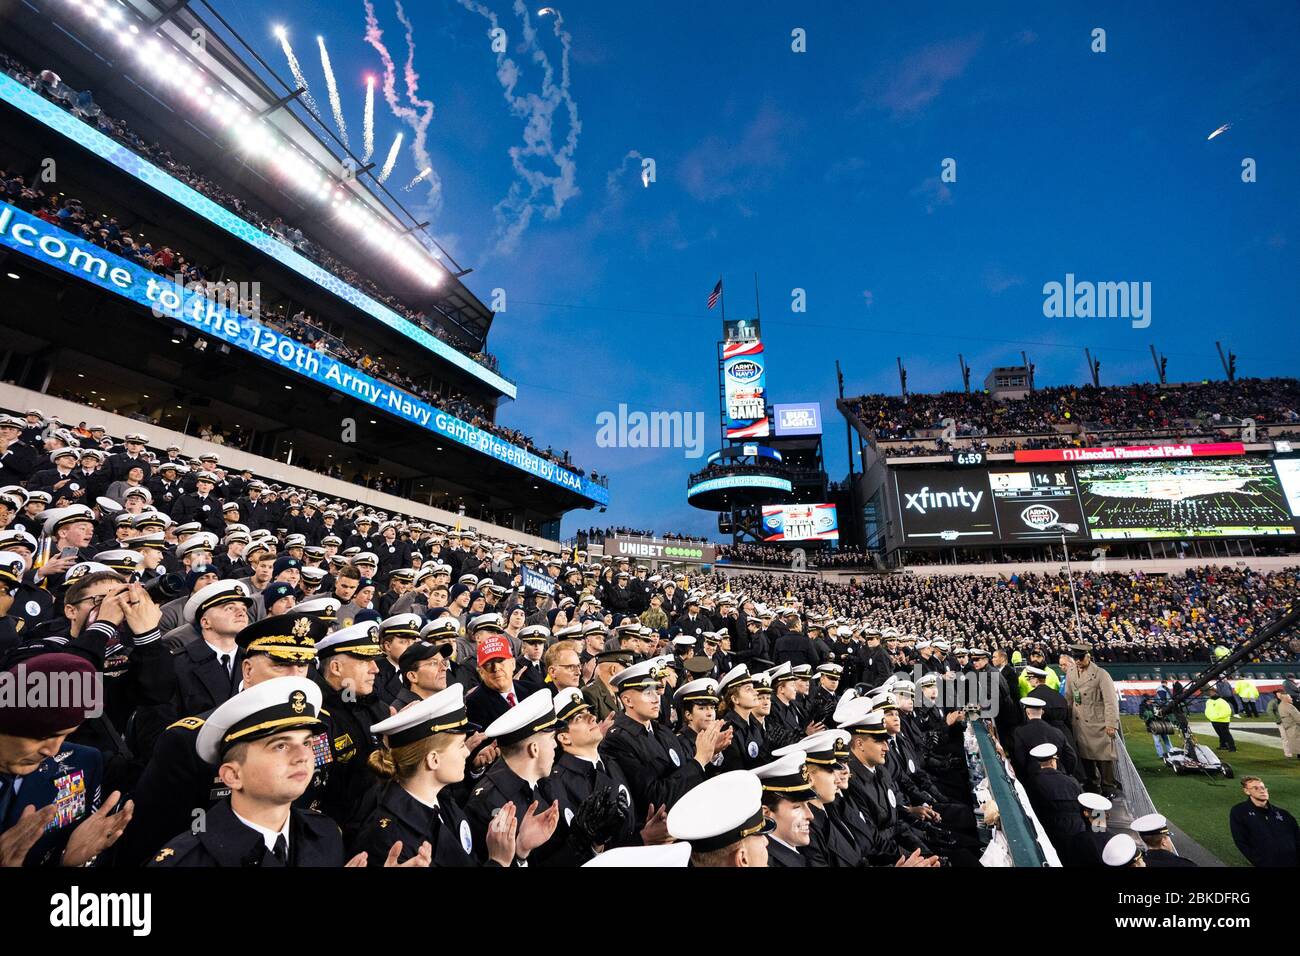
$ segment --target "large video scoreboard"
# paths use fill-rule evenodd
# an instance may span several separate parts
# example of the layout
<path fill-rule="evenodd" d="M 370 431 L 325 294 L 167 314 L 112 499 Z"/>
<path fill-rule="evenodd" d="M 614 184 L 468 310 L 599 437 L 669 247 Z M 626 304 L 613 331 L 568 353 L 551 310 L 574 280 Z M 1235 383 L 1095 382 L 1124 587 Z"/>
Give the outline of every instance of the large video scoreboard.
<path fill-rule="evenodd" d="M 1028 465 L 992 462 L 983 467 L 891 468 L 893 503 L 900 520 L 900 545 L 910 547 L 986 544 L 1020 544 L 1049 541 L 1134 540 L 1297 535 L 1300 512 L 1300 460 L 1245 456 L 1216 458 L 1110 460 L 1073 464 L 1059 461 Z"/>

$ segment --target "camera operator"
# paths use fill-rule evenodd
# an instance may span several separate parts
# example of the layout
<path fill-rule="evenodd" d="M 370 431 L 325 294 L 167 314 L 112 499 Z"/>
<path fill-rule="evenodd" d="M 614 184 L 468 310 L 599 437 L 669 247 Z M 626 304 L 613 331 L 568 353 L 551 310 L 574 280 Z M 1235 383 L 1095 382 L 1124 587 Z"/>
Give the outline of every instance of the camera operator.
<path fill-rule="evenodd" d="M 27 642 L 9 652 L 2 666 L 11 666 L 35 654 L 57 652 L 75 654 L 89 661 L 102 676 L 101 713 L 87 719 L 70 739 L 106 753 L 105 789 L 130 790 L 158 734 L 170 719 L 169 704 L 175 692 L 176 679 L 170 654 L 160 640 L 158 608 L 139 583 L 129 583 L 122 575 L 99 563 L 85 562 L 70 569 L 66 576 L 67 589 L 61 609 L 63 616 L 37 627 Z M 122 736 L 130 721 L 130 741 Z"/>

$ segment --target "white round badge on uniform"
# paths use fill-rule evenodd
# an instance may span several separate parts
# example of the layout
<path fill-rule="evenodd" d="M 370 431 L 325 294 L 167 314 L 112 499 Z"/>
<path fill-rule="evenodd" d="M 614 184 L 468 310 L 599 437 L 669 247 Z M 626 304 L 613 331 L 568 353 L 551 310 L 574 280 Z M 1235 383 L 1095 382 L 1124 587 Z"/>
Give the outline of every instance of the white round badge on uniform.
<path fill-rule="evenodd" d="M 755 741 L 751 741 L 748 746 L 747 751 L 750 758 L 757 758 L 759 753 L 759 744 Z"/>
<path fill-rule="evenodd" d="M 39 603 L 33 600 L 26 603 L 25 608 L 27 614 L 35 616 L 41 614 L 41 607 Z"/>
<path fill-rule="evenodd" d="M 462 847 L 467 854 L 472 854 L 473 848 L 472 838 L 469 824 L 467 820 L 462 820 L 459 830 L 459 834 Z"/>
<path fill-rule="evenodd" d="M 892 789 L 887 790 L 888 798 L 891 808 L 896 808 L 897 802 L 895 795 Z"/>
<path fill-rule="evenodd" d="M 202 506 L 202 510 L 206 512 L 211 510 L 211 506 L 206 504 Z"/>
<path fill-rule="evenodd" d="M 915 773 L 916 770 L 913 758 L 908 757 L 908 767 L 910 773 Z"/>
<path fill-rule="evenodd" d="M 670 750 L 669 752 L 671 760 L 676 766 L 681 767 L 681 760 L 676 750 Z"/>
<path fill-rule="evenodd" d="M 77 482 L 73 482 L 69 484 L 69 489 L 74 492 L 80 490 L 80 486 Z"/>

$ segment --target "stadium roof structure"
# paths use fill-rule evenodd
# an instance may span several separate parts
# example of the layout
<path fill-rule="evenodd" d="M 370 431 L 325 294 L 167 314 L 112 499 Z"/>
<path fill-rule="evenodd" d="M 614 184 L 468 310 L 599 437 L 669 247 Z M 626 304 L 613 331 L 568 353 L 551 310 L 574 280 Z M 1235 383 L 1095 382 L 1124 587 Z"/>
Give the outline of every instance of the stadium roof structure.
<path fill-rule="evenodd" d="M 333 237 L 345 259 L 368 247 L 373 261 L 392 266 L 381 279 L 386 289 L 444 320 L 449 330 L 484 348 L 494 314 L 460 281 L 467 272 L 426 232 L 427 223 L 421 223 L 335 135 L 295 101 L 298 91 L 284 82 L 211 5 L 133 0 L 53 0 L 45 17 L 9 17 L 8 32 L 35 56 L 47 50 L 93 76 L 95 100 L 113 115 L 129 112 L 132 126 L 148 139 L 183 148 L 185 161 L 201 173 L 217 170 L 316 238 Z M 514 399 L 517 390 L 511 381 L 335 277 L 281 243 L 282 250 L 263 249 L 499 393 Z M 194 110 L 187 114 L 163 86 L 177 86 Z M 260 151 L 268 161 L 269 171 L 247 161 Z"/>

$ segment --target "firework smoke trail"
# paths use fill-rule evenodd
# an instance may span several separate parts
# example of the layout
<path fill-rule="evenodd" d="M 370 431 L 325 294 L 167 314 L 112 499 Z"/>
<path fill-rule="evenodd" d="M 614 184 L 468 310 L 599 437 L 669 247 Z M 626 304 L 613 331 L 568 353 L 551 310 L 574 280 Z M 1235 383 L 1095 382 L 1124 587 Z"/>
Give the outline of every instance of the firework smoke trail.
<path fill-rule="evenodd" d="M 563 154 L 571 160 L 577 146 L 578 136 L 581 131 L 581 123 L 578 115 L 576 103 L 572 98 L 570 92 L 570 58 L 572 38 L 568 31 L 563 29 L 563 16 L 553 7 L 543 8 L 554 17 L 554 34 L 561 44 L 561 82 L 557 91 L 564 101 L 569 118 L 569 132 Z M 516 11 L 523 8 L 522 0 L 516 0 Z M 547 75 L 549 75 L 549 61 Z"/>
<path fill-rule="evenodd" d="M 435 108 L 433 100 L 421 99 L 417 96 L 420 76 L 414 67 L 415 46 L 413 25 L 405 13 L 401 0 L 394 0 L 396 14 L 405 31 L 405 41 L 407 45 L 407 57 L 404 65 L 403 74 L 408 102 L 423 112 L 412 114 L 413 118 L 407 121 L 415 133 L 412 144 L 412 150 L 419 168 L 429 173 L 430 191 L 430 201 L 437 205 L 441 198 L 441 180 L 432 167 L 432 161 L 427 149 L 427 131 L 433 117 Z"/>
<path fill-rule="evenodd" d="M 432 167 L 427 167 L 422 171 L 404 187 L 404 191 L 409 191 L 415 186 L 426 179 L 433 171 Z"/>
<path fill-rule="evenodd" d="M 413 28 L 403 9 L 398 5 L 398 16 L 406 31 L 408 54 L 404 72 L 408 101 L 424 109 L 424 116 L 418 110 L 401 102 L 396 91 L 396 65 L 382 38 L 383 32 L 379 25 L 372 0 L 364 0 L 366 19 L 365 39 L 380 56 L 383 67 L 382 94 L 392 114 L 415 132 L 413 150 L 417 162 L 422 169 L 432 165 L 426 146 L 426 131 L 433 114 L 433 102 L 421 100 L 417 97 L 419 75 L 414 69 L 414 49 Z M 434 172 L 430 178 L 430 201 L 436 206 L 441 202 L 441 181 Z"/>
<path fill-rule="evenodd" d="M 325 44 L 323 37 L 318 35 L 317 40 L 319 48 L 322 69 L 325 77 L 328 97 L 336 126 L 345 147 L 350 149 L 350 145 L 346 122 L 344 117 L 335 74 Z"/>
<path fill-rule="evenodd" d="M 304 90 L 299 98 L 311 114 L 319 119 L 320 115 L 320 110 L 310 92 L 308 84 L 299 62 L 288 40 L 287 31 L 280 27 L 275 34 L 279 40 L 296 85 Z"/>
<path fill-rule="evenodd" d="M 396 164 L 400 151 L 404 135 L 402 132 L 398 132 L 392 144 L 379 177 L 379 182 L 382 183 L 386 181 L 391 174 Z"/>
<path fill-rule="evenodd" d="M 557 218 L 566 202 L 577 195 L 576 168 L 573 158 L 581 128 L 577 107 L 569 92 L 569 58 L 572 37 L 563 27 L 563 18 L 554 7 L 546 7 L 538 14 L 555 17 L 553 30 L 561 46 L 560 82 L 557 87 L 550 59 L 540 45 L 523 0 L 515 0 L 512 8 L 522 23 L 523 44 L 542 71 L 541 93 L 515 94 L 521 75 L 520 67 L 504 51 L 497 53 L 497 77 L 511 112 L 524 119 L 524 144 L 510 148 L 509 154 L 517 178 L 506 196 L 495 207 L 499 237 L 493 252 L 511 253 L 534 215 L 539 209 L 547 220 Z M 554 114 L 562 106 L 566 109 L 569 122 L 568 136 L 563 148 L 557 148 L 553 140 Z M 493 30 L 499 27 L 496 13 L 477 0 L 457 0 L 464 8 L 485 18 Z M 530 157 L 540 157 L 554 164 L 558 172 L 553 175 L 530 168 L 525 162 Z M 548 192 L 552 201 L 547 204 L 544 194 Z"/>
<path fill-rule="evenodd" d="M 363 125 L 363 145 L 364 151 L 361 162 L 365 163 L 369 161 L 374 152 L 374 77 L 367 77 L 367 85 Z"/>

